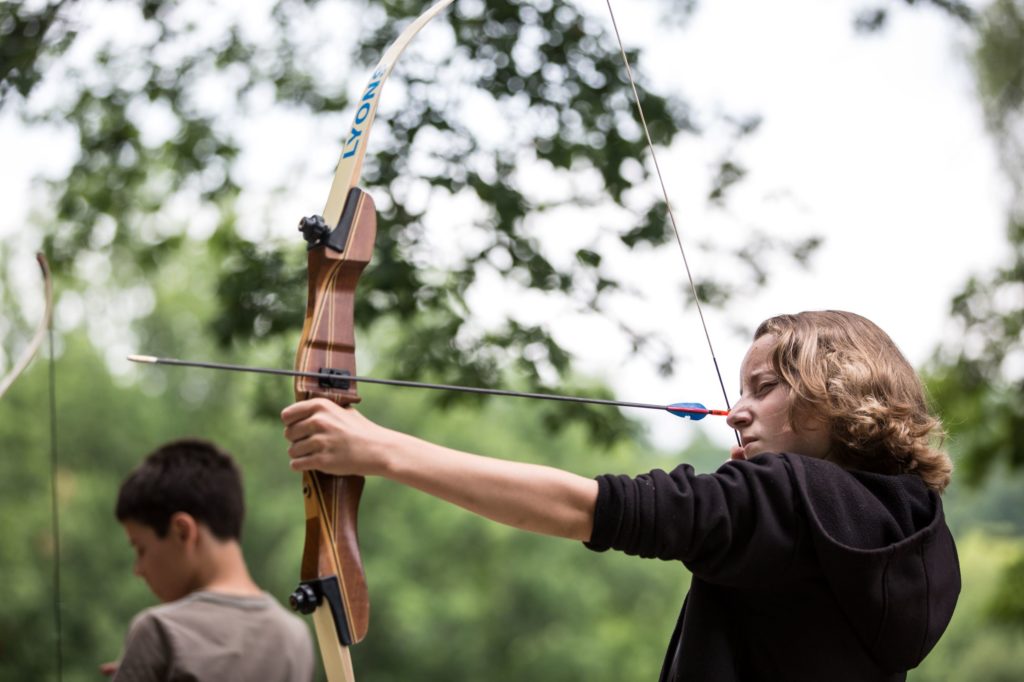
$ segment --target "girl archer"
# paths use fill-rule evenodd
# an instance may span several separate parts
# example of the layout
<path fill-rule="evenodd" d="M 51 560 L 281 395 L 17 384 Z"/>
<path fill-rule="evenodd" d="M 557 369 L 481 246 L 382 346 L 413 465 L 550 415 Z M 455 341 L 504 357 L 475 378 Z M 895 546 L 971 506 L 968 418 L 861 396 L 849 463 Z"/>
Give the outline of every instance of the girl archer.
<path fill-rule="evenodd" d="M 712 474 L 698 475 L 686 463 L 669 472 L 657 470 L 634 477 L 609 474 L 590 479 L 550 467 L 501 460 L 457 451 L 375 425 L 357 412 L 320 398 L 296 403 L 282 411 L 292 470 L 387 477 L 516 528 L 582 541 L 593 551 L 619 550 L 633 555 L 681 562 L 694 574 L 662 667 L 661 680 L 899 681 L 929 653 L 949 623 L 961 585 L 955 545 L 944 519 L 940 495 L 950 480 L 952 466 L 948 455 L 933 444 L 941 438 L 941 423 L 929 413 L 920 379 L 887 334 L 865 318 L 848 312 L 825 311 L 776 316 L 760 324 L 741 367 L 741 396 L 727 419 L 741 438 L 726 464 Z"/>

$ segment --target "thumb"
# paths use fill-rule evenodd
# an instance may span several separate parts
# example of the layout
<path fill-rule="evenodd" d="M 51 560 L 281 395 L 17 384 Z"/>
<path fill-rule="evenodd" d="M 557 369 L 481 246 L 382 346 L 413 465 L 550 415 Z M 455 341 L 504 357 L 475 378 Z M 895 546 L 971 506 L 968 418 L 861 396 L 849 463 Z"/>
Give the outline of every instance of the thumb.
<path fill-rule="evenodd" d="M 287 406 L 282 411 L 280 417 L 282 422 L 287 426 L 307 418 L 318 410 L 320 402 L 316 399 L 309 399 L 296 402 Z"/>

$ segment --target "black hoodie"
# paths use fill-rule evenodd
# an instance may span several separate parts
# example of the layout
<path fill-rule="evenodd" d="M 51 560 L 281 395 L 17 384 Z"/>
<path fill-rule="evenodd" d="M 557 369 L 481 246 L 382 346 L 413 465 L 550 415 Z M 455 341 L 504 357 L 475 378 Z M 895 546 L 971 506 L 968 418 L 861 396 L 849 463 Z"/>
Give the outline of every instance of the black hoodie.
<path fill-rule="evenodd" d="M 763 454 L 746 461 L 730 461 L 713 474 L 697 475 L 689 465 L 636 477 L 601 475 L 590 550 L 602 551 L 613 548 L 644 557 L 681 561 L 693 572 L 692 582 L 669 645 L 661 681 L 802 680 L 821 682 L 903 680 L 934 646 L 951 618 L 960 588 L 960 574 L 954 543 L 944 519 L 939 496 L 914 475 L 895 476 L 845 470 L 830 462 L 796 455 Z"/>

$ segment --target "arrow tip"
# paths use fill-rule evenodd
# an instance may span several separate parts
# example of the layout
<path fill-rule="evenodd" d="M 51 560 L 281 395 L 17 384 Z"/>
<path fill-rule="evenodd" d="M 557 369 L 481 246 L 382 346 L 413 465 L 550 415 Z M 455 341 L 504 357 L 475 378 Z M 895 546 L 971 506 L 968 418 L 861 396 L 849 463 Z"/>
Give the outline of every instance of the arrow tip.
<path fill-rule="evenodd" d="M 127 359 L 132 362 L 152 364 L 158 364 L 158 358 L 154 356 L 142 355 L 136 355 L 128 355 Z"/>

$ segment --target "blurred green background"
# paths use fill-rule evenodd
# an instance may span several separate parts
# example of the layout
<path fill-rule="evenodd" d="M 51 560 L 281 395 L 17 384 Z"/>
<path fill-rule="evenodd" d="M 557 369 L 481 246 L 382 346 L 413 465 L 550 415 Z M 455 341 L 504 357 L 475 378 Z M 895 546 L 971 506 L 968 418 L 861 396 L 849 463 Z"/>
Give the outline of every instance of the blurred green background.
<path fill-rule="evenodd" d="M 347 123 L 351 88 L 321 66 L 307 34 L 316 17 L 339 3 L 288 1 L 260 4 L 263 32 L 246 27 L 254 8 L 218 24 L 198 0 L 182 2 L 0 3 L 0 112 L 28 128 L 50 126 L 75 140 L 70 170 L 41 180 L 30 226 L 32 250 L 12 239 L 0 245 L 4 372 L 24 345 L 39 312 L 30 252 L 42 247 L 54 266 L 59 300 L 55 341 L 0 401 L 0 571 L 7 589 L 0 610 L 0 680 L 56 680 L 56 608 L 61 619 L 63 680 L 95 680 L 99 663 L 116 658 L 132 615 L 155 601 L 131 570 L 134 557 L 111 512 L 119 481 L 150 449 L 188 434 L 212 439 L 234 453 L 244 470 L 248 510 L 243 546 L 257 582 L 284 601 L 294 586 L 304 537 L 299 481 L 288 469 L 277 414 L 292 395 L 288 379 L 164 368 L 127 368 L 122 358 L 131 351 L 277 367 L 289 366 L 301 325 L 305 287 L 302 246 L 269 238 L 273 203 L 300 189 L 287 183 L 267 189 L 266 204 L 250 204 L 232 117 L 266 105 L 338 131 Z M 407 105 L 379 126 L 363 178 L 380 206 L 380 238 L 357 301 L 361 363 L 378 376 L 607 396 L 611 391 L 576 368 L 573 355 L 544 323 L 511 316 L 488 326 L 473 321 L 490 304 L 473 298 L 483 272 L 615 322 L 634 353 L 669 374 L 683 349 L 618 317 L 611 298 L 631 293 L 597 244 L 581 247 L 560 262 L 528 228 L 531 218 L 601 196 L 633 216 L 615 239 L 626 251 L 674 247 L 660 198 L 637 198 L 636 189 L 654 182 L 649 169 L 621 162 L 646 156 L 640 134 L 608 111 L 630 118 L 629 90 L 613 38 L 593 24 L 581 5 L 514 0 L 493 6 L 456 3 L 446 20 L 455 51 L 436 60 L 411 62 L 394 80 Z M 579 545 L 502 528 L 387 482 L 371 480 L 360 511 L 360 534 L 372 605 L 370 635 L 353 652 L 357 675 L 368 680 L 655 680 L 689 579 L 681 566 L 589 551 Z M 911 680 L 1024 680 L 1024 387 L 1020 372 L 1024 318 L 1024 140 L 1020 124 L 1024 94 L 1024 2 L 899 1 L 856 5 L 855 25 L 866 34 L 883 34 L 894 7 L 937 13 L 972 37 L 965 57 L 1008 183 L 1006 261 L 965 282 L 948 309 L 958 334 L 936 342 L 934 355 L 920 369 L 946 427 L 958 472 L 944 502 L 960 551 L 964 589 L 949 631 Z M 670 468 L 683 460 L 709 472 L 726 458 L 726 448 L 700 434 L 677 452 L 655 447 L 633 416 L 611 410 L 364 387 L 362 408 L 371 419 L 456 448 L 565 468 L 584 475 Z M 772 238 L 769 231 L 735 244 L 696 243 L 697 255 L 733 262 L 696 282 L 703 301 L 722 308 L 763 287 L 781 270 L 809 266 L 822 237 Z M 539 111 L 559 124 L 494 146 L 458 121 L 453 101 L 430 86 L 454 73 L 508 111 Z M 488 235 L 441 264 L 416 250 L 428 220 L 424 189 L 471 202 L 475 225 Z M 357 5 L 369 28 L 348 45 L 353 73 L 361 74 L 421 4 L 374 0 Z M 758 132 L 759 118 L 718 112 L 728 134 L 709 173 L 707 203 L 725 208 L 747 172 L 734 150 Z M 640 89 L 656 145 L 667 146 L 681 134 L 702 135 L 689 103 Z M 525 154 L 530 163 L 589 178 L 555 202 L 532 195 L 511 173 Z M 85 40 L 94 19 L 126 11 L 139 28 L 128 41 Z M 694 0 L 654 0 L 680 23 L 698 10 Z M 55 484 L 59 514 L 59 591 L 50 493 Z M 224 101 L 210 105 L 211 81 Z"/>

